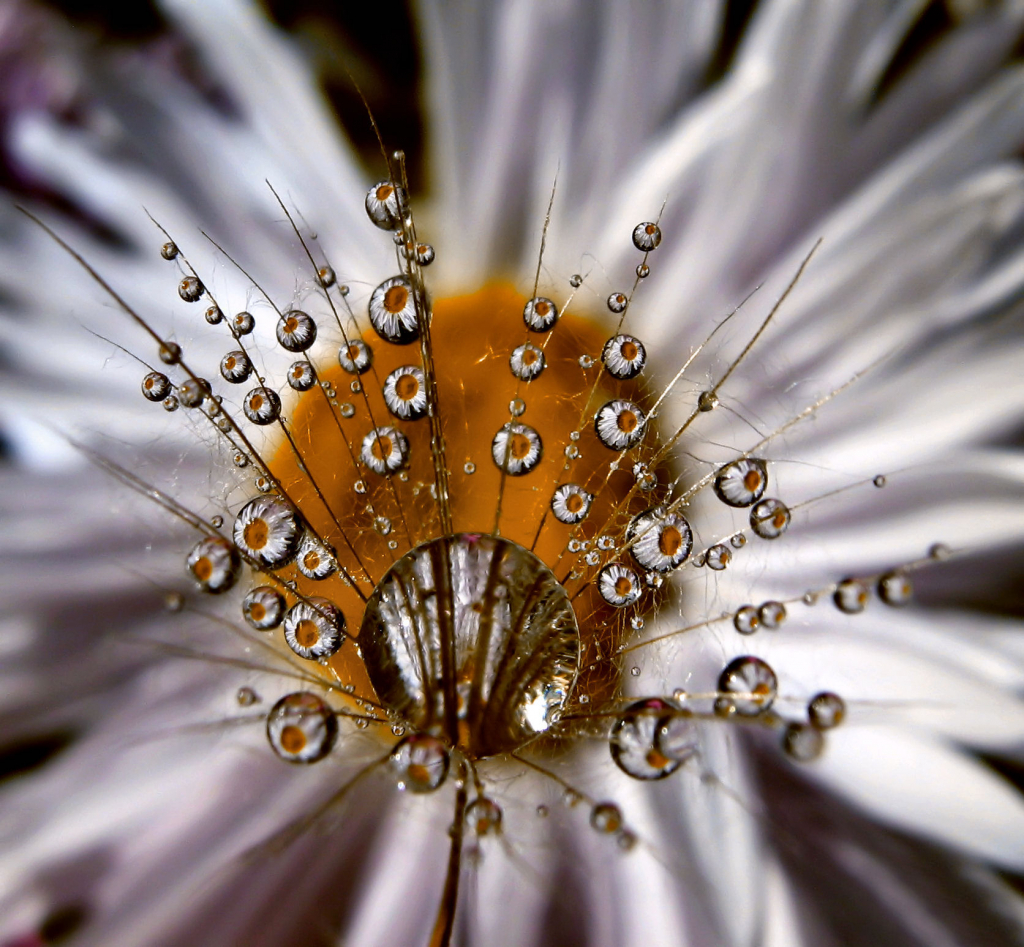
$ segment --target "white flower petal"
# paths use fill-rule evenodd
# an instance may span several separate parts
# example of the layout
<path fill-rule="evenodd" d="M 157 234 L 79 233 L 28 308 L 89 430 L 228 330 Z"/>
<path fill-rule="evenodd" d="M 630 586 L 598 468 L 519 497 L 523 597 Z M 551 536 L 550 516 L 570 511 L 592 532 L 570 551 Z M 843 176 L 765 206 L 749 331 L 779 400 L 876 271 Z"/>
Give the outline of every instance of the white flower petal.
<path fill-rule="evenodd" d="M 813 771 L 841 795 L 858 803 L 878 818 L 1012 870 L 1024 868 L 1024 802 L 1011 785 L 965 755 L 923 735 L 884 726 L 849 726 L 830 733 L 826 753 Z"/>

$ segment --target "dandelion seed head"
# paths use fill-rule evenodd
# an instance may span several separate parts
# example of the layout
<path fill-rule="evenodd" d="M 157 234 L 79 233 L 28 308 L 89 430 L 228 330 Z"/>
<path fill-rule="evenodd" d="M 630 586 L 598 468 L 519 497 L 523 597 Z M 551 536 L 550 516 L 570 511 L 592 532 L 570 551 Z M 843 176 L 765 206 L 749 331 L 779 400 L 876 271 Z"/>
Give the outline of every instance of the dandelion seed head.
<path fill-rule="evenodd" d="M 877 473 L 917 421 L 893 391 L 926 391 L 927 363 L 898 390 L 886 365 L 851 404 L 846 389 L 914 335 L 884 248 L 856 236 L 880 227 L 881 202 L 868 199 L 825 222 L 820 249 L 803 229 L 817 214 L 813 187 L 795 197 L 787 166 L 769 188 L 757 148 L 743 147 L 744 109 L 773 114 L 796 96 L 789 70 L 756 83 L 746 47 L 739 71 L 691 128 L 651 112 L 666 152 L 644 152 L 645 130 L 623 137 L 636 164 L 611 141 L 598 159 L 566 165 L 551 198 L 523 193 L 505 208 L 508 234 L 533 227 L 530 253 L 503 255 L 487 214 L 502 187 L 470 172 L 480 157 L 513 172 L 522 156 L 500 146 L 501 130 L 450 170 L 462 189 L 459 215 L 421 213 L 402 152 L 388 152 L 372 178 L 339 174 L 327 191 L 362 212 L 361 225 L 333 234 L 330 219 L 356 220 L 290 183 L 323 185 L 329 175 L 282 173 L 255 226 L 210 249 L 173 206 L 144 246 L 165 277 L 122 287 L 138 338 L 113 341 L 139 413 L 125 440 L 150 440 L 139 467 L 95 452 L 87 456 L 165 513 L 172 525 L 152 536 L 160 550 L 173 544 L 191 591 L 170 594 L 176 654 L 193 635 L 209 632 L 195 681 L 215 679 L 234 715 L 216 739 L 255 749 L 240 733 L 249 718 L 263 722 L 268 805 L 245 839 L 280 851 L 306 844 L 337 819 L 345 851 L 356 822 L 372 825 L 380 872 L 360 874 L 367 896 L 345 903 L 347 932 L 380 927 L 375 905 L 406 893 L 409 909 L 391 913 L 399 941 L 444 943 L 504 915 L 505 903 L 460 900 L 459 884 L 508 880 L 520 860 L 550 878 L 553 851 L 595 879 L 641 877 L 649 890 L 670 891 L 649 914 L 649 939 L 678 931 L 660 920 L 685 902 L 720 943 L 745 943 L 755 911 L 721 906 L 778 903 L 746 888 L 770 873 L 788 893 L 797 881 L 789 849 L 750 843 L 773 832 L 775 783 L 820 780 L 888 818 L 973 851 L 980 843 L 875 791 L 897 768 L 893 740 L 902 719 L 936 720 L 925 673 L 896 648 L 871 665 L 872 646 L 906 631 L 912 651 L 929 635 L 927 575 L 969 542 L 945 516 L 914 524 L 891 548 L 858 527 L 914 518 L 914 468 Z M 953 335 L 957 308 L 997 304 L 996 278 L 982 290 L 957 267 L 934 267 L 918 253 L 907 220 L 943 235 L 941 201 L 925 189 L 893 231 L 903 243 L 921 311 Z M 764 37 L 799 54 L 808 22 L 768 2 Z M 880 38 L 859 61 L 849 94 L 868 102 L 893 79 L 872 86 L 870 57 L 893 54 Z M 815 339 L 814 325 L 832 310 L 851 314 L 842 345 Z M 148 461 L 157 423 L 179 426 L 170 461 Z M 865 778 L 848 764 L 862 734 L 883 761 Z M 405 888 L 391 850 L 416 854 L 417 883 Z M 958 709 L 948 732 L 977 740 L 970 711 Z M 849 169 L 822 193 L 850 194 L 856 177 Z M 671 167 L 711 168 L 676 188 Z M 766 225 L 747 213 L 747 171 Z M 585 116 L 565 125 L 572 141 L 588 141 Z M 612 195 L 603 203 L 585 198 L 584 177 Z M 967 684 L 946 676 L 943 690 L 962 702 Z M 586 913 L 593 900 L 574 891 L 565 907 Z M 658 83 L 646 83 L 644 108 L 661 100 Z M 444 887 L 440 900 L 424 908 L 422 890 Z M 314 121 L 307 149 L 323 159 Z M 979 649 L 970 674 L 989 674 Z M 900 208 L 900 177 L 885 191 Z M 871 743 L 872 712 L 886 733 Z M 285 103 L 295 87 L 276 76 Z M 557 61 L 539 57 L 538 78 Z M 902 36 L 893 20 L 878 35 Z"/>

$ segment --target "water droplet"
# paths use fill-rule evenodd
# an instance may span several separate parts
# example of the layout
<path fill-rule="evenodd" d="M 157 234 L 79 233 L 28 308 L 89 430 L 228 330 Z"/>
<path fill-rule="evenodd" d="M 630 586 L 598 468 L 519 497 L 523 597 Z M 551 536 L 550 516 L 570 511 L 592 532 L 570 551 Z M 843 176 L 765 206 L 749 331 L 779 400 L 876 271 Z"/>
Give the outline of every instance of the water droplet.
<path fill-rule="evenodd" d="M 178 364 L 181 359 L 181 347 L 176 343 L 172 341 L 165 341 L 161 343 L 158 352 L 159 358 L 164 364 L 173 365 Z"/>
<path fill-rule="evenodd" d="M 763 496 L 768 481 L 766 464 L 763 460 L 756 458 L 744 458 L 725 465 L 717 472 L 714 484 L 714 491 L 722 502 L 734 508 L 741 508 L 753 505 Z"/>
<path fill-rule="evenodd" d="M 744 547 L 746 543 L 746 535 L 740 533 L 730 537 L 730 543 L 734 548 L 739 549 Z"/>
<path fill-rule="evenodd" d="M 818 591 L 810 590 L 805 592 L 801 599 L 806 606 L 813 606 L 817 604 L 819 597 Z"/>
<path fill-rule="evenodd" d="M 316 384 L 317 378 L 316 373 L 311 363 L 305 360 L 301 360 L 292 363 L 287 372 L 286 377 L 288 385 L 294 390 L 301 392 L 309 391 Z"/>
<path fill-rule="evenodd" d="M 355 408 L 353 404 L 349 402 L 344 402 L 338 407 L 343 418 L 349 418 L 353 417 L 355 413 Z"/>
<path fill-rule="evenodd" d="M 220 324 L 224 318 L 222 310 L 216 305 L 212 305 L 205 311 L 205 318 L 208 324 L 213 325 Z"/>
<path fill-rule="evenodd" d="M 600 556 L 595 550 L 586 554 L 584 560 L 586 564 L 592 567 L 598 565 L 600 561 Z"/>
<path fill-rule="evenodd" d="M 386 517 L 380 516 L 375 519 L 374 524 L 376 530 L 380 535 L 385 536 L 389 535 L 392 529 L 392 521 Z"/>
<path fill-rule="evenodd" d="M 281 568 L 292 560 L 298 551 L 302 531 L 297 515 L 289 504 L 275 497 L 259 496 L 247 503 L 237 514 L 233 525 L 232 536 L 236 545 L 243 554 L 262 568 L 273 569 Z"/>
<path fill-rule="evenodd" d="M 406 365 L 395 369 L 387 376 L 383 388 L 383 394 L 386 405 L 391 414 L 402 420 L 418 420 L 426 415 L 428 405 L 426 383 L 423 369 L 413 365 Z"/>
<path fill-rule="evenodd" d="M 635 677 L 639 677 L 641 673 L 641 669 L 637 666 L 633 666 L 630 670 L 631 676 Z"/>
<path fill-rule="evenodd" d="M 752 507 L 750 515 L 750 524 L 754 533 L 761 538 L 770 540 L 780 537 L 787 529 L 790 523 L 791 515 L 787 506 L 778 499 L 764 499 Z"/>
<path fill-rule="evenodd" d="M 260 701 L 260 697 L 252 687 L 244 686 L 239 688 L 236 694 L 236 700 L 239 706 L 246 707 L 254 705 Z"/>
<path fill-rule="evenodd" d="M 799 722 L 790 722 L 785 728 L 782 739 L 782 747 L 787 756 L 798 762 L 811 762 L 820 756 L 824 748 L 824 738 L 821 731 L 810 725 Z"/>
<path fill-rule="evenodd" d="M 176 259 L 179 253 L 179 249 L 175 243 L 170 241 L 163 244 L 160 251 L 162 258 L 168 261 L 172 261 Z"/>
<path fill-rule="evenodd" d="M 467 807 L 465 817 L 466 823 L 478 837 L 501 833 L 503 811 L 496 803 L 484 796 L 479 796 Z"/>
<path fill-rule="evenodd" d="M 193 303 L 199 300 L 204 291 L 203 283 L 195 276 L 187 276 L 180 281 L 178 288 L 178 292 L 181 299 L 186 302 Z"/>
<path fill-rule="evenodd" d="M 365 208 L 368 216 L 375 226 L 384 230 L 393 230 L 400 224 L 404 208 L 407 202 L 404 188 L 397 187 L 390 182 L 384 181 L 372 186 L 367 193 L 365 200 Z"/>
<path fill-rule="evenodd" d="M 171 385 L 169 380 L 166 375 L 155 371 L 147 374 L 143 379 L 141 386 L 142 394 L 146 399 L 154 402 L 159 401 L 163 401 L 168 395 L 171 389 Z"/>
<path fill-rule="evenodd" d="M 837 694 L 830 692 L 821 692 L 809 700 L 807 711 L 811 725 L 821 730 L 826 730 L 837 726 L 845 719 L 846 705 L 842 698 Z"/>
<path fill-rule="evenodd" d="M 635 247 L 642 252 L 650 252 L 656 249 L 660 244 L 662 237 L 662 233 L 659 226 L 653 222 L 642 222 L 635 227 L 632 235 L 632 239 Z"/>
<path fill-rule="evenodd" d="M 936 560 L 943 560 L 947 559 L 951 556 L 952 552 L 949 546 L 943 543 L 936 543 L 929 548 L 929 557 Z"/>
<path fill-rule="evenodd" d="M 416 261 L 421 266 L 428 266 L 435 260 L 435 251 L 432 245 L 426 244 L 418 244 L 415 249 Z"/>
<path fill-rule="evenodd" d="M 497 467 L 504 470 L 509 476 L 520 476 L 530 473 L 539 464 L 543 454 L 543 445 L 540 436 L 534 428 L 519 422 L 507 422 L 494 436 L 491 446 L 492 459 Z"/>
<path fill-rule="evenodd" d="M 566 447 L 564 451 L 565 456 L 570 460 L 577 459 L 580 455 L 579 449 L 576 445 L 572 444 Z"/>
<path fill-rule="evenodd" d="M 869 590 L 864 583 L 856 579 L 848 578 L 838 583 L 833 596 L 834 604 L 843 612 L 849 614 L 856 614 L 864 611 L 869 600 Z"/>
<path fill-rule="evenodd" d="M 659 698 L 651 698 L 634 703 L 617 719 L 611 731 L 609 745 L 612 759 L 621 770 L 631 777 L 642 780 L 657 780 L 669 776 L 681 765 L 681 761 L 665 756 L 658 744 L 658 733 L 671 717 L 675 709 Z"/>
<path fill-rule="evenodd" d="M 311 534 L 307 533 L 303 537 L 296 555 L 296 565 L 301 574 L 309 579 L 317 581 L 326 579 L 334 574 L 337 570 L 337 562 L 331 551 L 321 542 Z"/>
<path fill-rule="evenodd" d="M 269 631 L 279 626 L 283 620 L 285 608 L 285 601 L 282 595 L 273 588 L 268 586 L 261 586 L 251 590 L 244 598 L 242 604 L 242 612 L 247 623 L 252 627 L 261 631 Z"/>
<path fill-rule="evenodd" d="M 787 612 L 784 604 L 777 601 L 767 601 L 759 608 L 758 613 L 762 626 L 768 629 L 777 629 L 783 624 L 787 616 Z"/>
<path fill-rule="evenodd" d="M 582 369 L 590 369 L 594 364 L 594 359 L 589 355 L 583 354 L 578 359 L 578 363 Z"/>
<path fill-rule="evenodd" d="M 609 535 L 603 535 L 598 538 L 597 543 L 598 548 L 605 551 L 611 550 L 615 546 L 615 541 L 613 537 Z"/>
<path fill-rule="evenodd" d="M 535 332 L 546 332 L 554 326 L 560 316 L 557 306 L 550 299 L 543 297 L 535 297 L 526 303 L 523 312 L 523 319 L 528 329 Z"/>
<path fill-rule="evenodd" d="M 649 493 L 657 487 L 658 481 L 657 475 L 648 470 L 646 464 L 638 463 L 634 465 L 633 472 L 636 482 L 637 487 L 643 492 Z"/>
<path fill-rule="evenodd" d="M 639 631 L 644 628 L 645 622 L 643 616 L 639 615 L 634 615 L 631 619 L 630 623 L 633 630 Z"/>
<path fill-rule="evenodd" d="M 628 299 L 626 295 L 620 292 L 614 292 L 607 299 L 607 306 L 610 311 L 617 314 L 624 311 L 628 303 Z"/>
<path fill-rule="evenodd" d="M 613 803 L 598 803 L 593 807 L 590 817 L 590 823 L 593 829 L 603 834 L 613 834 L 618 832 L 623 824 L 622 814 L 618 806 Z"/>
<path fill-rule="evenodd" d="M 636 274 L 639 279 L 644 279 L 650 275 L 650 267 L 646 264 L 642 263 L 637 265 L 636 270 Z"/>
<path fill-rule="evenodd" d="M 549 814 L 549 808 L 545 805 L 541 804 L 536 807 L 535 811 L 538 817 L 542 818 L 546 818 Z"/>
<path fill-rule="evenodd" d="M 250 422 L 260 426 L 264 426 L 272 423 L 278 419 L 281 409 L 281 402 L 277 392 L 270 388 L 260 386 L 249 391 L 243 401 L 243 411 Z"/>
<path fill-rule="evenodd" d="M 231 324 L 233 331 L 236 336 L 247 336 L 253 332 L 255 324 L 254 318 L 247 310 L 236 314 L 232 319 Z"/>
<path fill-rule="evenodd" d="M 757 715 L 769 709 L 777 695 L 777 678 L 771 667 L 759 657 L 743 656 L 735 659 L 726 666 L 719 678 L 718 689 L 724 695 L 739 695 L 720 698 L 715 704 L 722 702 L 737 713 L 747 716 Z M 716 705 L 716 713 L 720 709 Z"/>
<path fill-rule="evenodd" d="M 709 390 L 700 393 L 697 405 L 699 411 L 705 413 L 712 411 L 720 404 L 717 394 L 713 391 Z"/>
<path fill-rule="evenodd" d="M 692 531 L 686 519 L 678 513 L 670 513 L 659 507 L 646 510 L 632 519 L 626 530 L 626 537 L 633 558 L 642 569 L 666 574 L 681 566 L 690 555 L 692 548 Z"/>
<path fill-rule="evenodd" d="M 235 546 L 221 537 L 208 537 L 199 541 L 192 549 L 186 558 L 186 565 L 202 591 L 212 594 L 220 594 L 227 591 L 234 586 L 240 571 L 241 561 Z"/>
<path fill-rule="evenodd" d="M 185 597 L 179 592 L 167 592 L 164 597 L 164 606 L 167 611 L 175 613 L 182 611 L 185 603 Z"/>
<path fill-rule="evenodd" d="M 290 648 L 300 657 L 315 660 L 321 657 L 329 657 L 338 651 L 344 641 L 346 625 L 342 612 L 329 600 L 319 597 L 310 597 L 303 601 L 296 602 L 288 611 L 284 620 L 284 637 Z"/>
<path fill-rule="evenodd" d="M 556 519 L 560 522 L 568 524 L 575 524 L 585 519 L 589 513 L 593 496 L 577 484 L 564 484 L 555 491 L 551 501 L 551 509 Z"/>
<path fill-rule="evenodd" d="M 367 488 L 365 482 L 361 480 L 355 482 L 353 486 L 354 491 L 358 494 L 364 494 L 367 492 Z"/>
<path fill-rule="evenodd" d="M 879 577 L 877 588 L 878 596 L 885 604 L 896 607 L 904 606 L 910 602 L 913 596 L 913 586 L 908 576 L 900 570 L 893 570 Z"/>
<path fill-rule="evenodd" d="M 178 388 L 178 400 L 181 405 L 191 409 L 199 407 L 210 392 L 209 382 L 201 378 L 188 378 Z"/>
<path fill-rule="evenodd" d="M 426 734 L 412 734 L 397 743 L 391 753 L 390 762 L 398 780 L 398 787 L 403 790 L 409 790 L 416 793 L 426 793 L 434 791 L 442 785 L 448 773 L 450 764 L 448 751 L 438 739 Z"/>
<path fill-rule="evenodd" d="M 886 486 L 887 480 L 884 475 L 879 475 L 873 478 L 873 485 L 877 488 L 882 488 Z"/>
<path fill-rule="evenodd" d="M 543 350 L 531 343 L 524 343 L 514 349 L 509 359 L 509 367 L 514 377 L 524 381 L 531 381 L 542 373 L 546 364 Z"/>
<path fill-rule="evenodd" d="M 276 703 L 267 717 L 267 734 L 269 743 L 277 755 L 287 762 L 309 764 L 319 761 L 328 755 L 335 741 L 338 729 L 335 714 L 321 698 L 309 692 L 297 692 L 285 696 Z"/>
<path fill-rule="evenodd" d="M 760 626 L 761 620 L 758 609 L 750 605 L 746 605 L 737 610 L 732 621 L 737 632 L 746 635 L 754 634 Z"/>
<path fill-rule="evenodd" d="M 599 592 L 604 600 L 609 604 L 615 607 L 622 608 L 633 605 L 640 597 L 642 590 L 639 577 L 635 571 L 620 563 L 612 563 L 602 568 L 598 575 L 597 583 Z"/>
<path fill-rule="evenodd" d="M 277 341 L 286 350 L 293 353 L 303 352 L 309 349 L 314 343 L 317 337 L 317 327 L 315 321 L 305 312 L 298 310 L 291 310 L 284 313 L 278 320 L 275 330 Z"/>
<path fill-rule="evenodd" d="M 519 398 L 514 398 L 509 404 L 510 413 L 515 417 L 519 417 L 523 415 L 527 407 L 525 401 Z"/>
<path fill-rule="evenodd" d="M 720 571 L 725 570 L 732 558 L 732 553 L 728 546 L 721 544 L 715 544 L 708 549 L 705 558 L 705 562 L 708 567 L 715 571 Z"/>
<path fill-rule="evenodd" d="M 638 405 L 626 400 L 614 400 L 606 403 L 597 411 L 594 421 L 595 430 L 602 444 L 612 450 L 621 451 L 636 446 L 642 438 L 646 429 L 646 415 Z"/>
<path fill-rule="evenodd" d="M 398 345 L 406 345 L 416 341 L 420 333 L 414 294 L 408 280 L 403 276 L 395 276 L 386 280 L 376 287 L 371 296 L 368 309 L 370 321 L 377 334 L 388 342 Z"/>
<path fill-rule="evenodd" d="M 388 549 L 394 550 L 398 548 L 398 541 L 393 539 L 388 541 Z"/>
<path fill-rule="evenodd" d="M 360 459 L 374 473 L 385 476 L 395 473 L 407 463 L 409 456 L 409 444 L 406 436 L 392 426 L 386 426 L 373 429 L 365 435 L 361 443 Z"/>
<path fill-rule="evenodd" d="M 365 373 L 371 367 L 373 358 L 372 350 L 362 339 L 350 339 L 347 344 L 342 345 L 339 350 L 338 357 L 340 366 L 348 373 L 357 375 Z"/>
<path fill-rule="evenodd" d="M 514 543 L 488 535 L 458 534 L 423 543 L 392 565 L 367 602 L 358 638 L 370 680 L 385 706 L 399 713 L 415 730 L 427 732 L 444 717 L 445 695 L 439 691 L 431 670 L 415 657 L 420 647 L 434 654 L 443 645 L 444 617 L 438 617 L 437 588 L 455 589 L 468 617 L 459 617 L 460 630 L 453 659 L 458 667 L 467 667 L 477 649 L 477 629 L 487 629 L 487 651 L 496 658 L 480 671 L 479 695 L 483 725 L 470 730 L 467 749 L 476 757 L 512 750 L 552 726 L 552 717 L 567 701 L 578 664 L 579 640 L 575 617 L 563 587 L 539 558 Z M 501 593 L 492 597 L 485 591 L 498 581 Z M 469 694 L 457 696 L 463 703 L 452 710 L 463 712 Z M 407 631 L 416 627 L 415 645 Z M 494 705 L 486 706 L 493 692 Z M 432 698 L 439 693 L 441 706 Z"/>

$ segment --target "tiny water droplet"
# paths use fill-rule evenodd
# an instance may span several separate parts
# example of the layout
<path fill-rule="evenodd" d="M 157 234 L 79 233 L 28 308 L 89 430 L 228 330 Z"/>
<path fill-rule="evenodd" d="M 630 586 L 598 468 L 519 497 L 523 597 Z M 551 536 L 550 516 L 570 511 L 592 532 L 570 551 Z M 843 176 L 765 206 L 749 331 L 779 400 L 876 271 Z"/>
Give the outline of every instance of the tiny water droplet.
<path fill-rule="evenodd" d="M 179 612 L 184 608 L 185 600 L 184 595 L 178 592 L 168 592 L 164 598 L 164 606 L 167 611 L 174 612 Z"/>

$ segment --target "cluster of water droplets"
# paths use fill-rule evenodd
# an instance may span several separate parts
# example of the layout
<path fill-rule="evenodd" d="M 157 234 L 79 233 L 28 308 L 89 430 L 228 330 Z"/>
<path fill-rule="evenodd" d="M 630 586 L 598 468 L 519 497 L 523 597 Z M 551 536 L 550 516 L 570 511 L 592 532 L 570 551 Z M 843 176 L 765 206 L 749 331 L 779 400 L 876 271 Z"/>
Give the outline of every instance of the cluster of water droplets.
<path fill-rule="evenodd" d="M 746 524 L 695 552 L 695 535 L 672 480 L 671 456 L 654 423 L 656 416 L 627 391 L 594 401 L 599 392 L 643 379 L 648 348 L 624 326 L 635 291 L 651 272 L 649 256 L 662 242 L 659 224 L 647 221 L 633 229 L 633 244 L 642 253 L 632 290 L 610 292 L 605 305 L 619 323 L 596 356 L 585 352 L 577 358 L 590 399 L 580 423 L 566 434 L 561 475 L 549 498 L 548 514 L 569 528 L 563 583 L 574 595 L 589 587 L 616 613 L 621 628 L 616 649 L 595 638 L 587 643 L 580 669 L 626 661 L 626 652 L 645 645 L 642 634 L 666 580 L 685 566 L 719 572 L 728 569 L 753 539 L 774 542 L 789 532 L 796 508 L 773 494 L 769 460 L 755 450 L 721 465 L 705 481 L 721 504 L 746 516 Z M 237 468 L 255 467 L 256 495 L 237 506 L 225 531 L 223 516 L 194 523 L 202 535 L 185 558 L 187 568 L 201 592 L 218 596 L 233 589 L 248 565 L 256 580 L 241 599 L 241 620 L 260 635 L 278 635 L 296 659 L 325 668 L 347 643 L 365 663 L 366 652 L 350 637 L 344 613 L 334 600 L 302 590 L 340 574 L 353 589 L 364 579 L 304 517 L 207 380 L 192 373 L 177 342 L 161 338 L 156 349 L 162 369 L 146 365 L 141 394 L 166 410 L 199 411 L 228 443 Z M 809 764 L 824 752 L 826 734 L 848 715 L 845 700 L 831 691 L 811 695 L 799 717 L 783 711 L 800 698 L 781 692 L 777 672 L 760 657 L 741 654 L 727 661 L 708 692 L 626 698 L 624 685 L 594 701 L 585 689 L 573 694 L 573 680 L 556 693 L 541 693 L 528 711 L 557 733 L 566 714 L 600 728 L 615 766 L 634 780 L 665 780 L 701 757 L 702 726 L 751 723 L 775 732 L 786 756 Z M 277 756 L 292 764 L 315 764 L 332 753 L 345 717 L 361 729 L 372 723 L 395 738 L 386 762 L 399 789 L 415 793 L 435 792 L 457 770 L 460 787 L 474 754 L 434 723 L 417 726 L 394 707 L 355 696 L 352 686 L 334 682 L 323 697 L 305 688 L 280 697 L 265 715 L 267 739 Z M 256 317 L 246 310 L 227 318 L 222 308 L 170 239 L 159 252 L 181 269 L 177 295 L 191 305 L 206 299 L 205 321 L 231 337 L 219 364 L 220 379 L 229 386 L 245 386 L 240 413 L 254 427 L 284 426 L 282 395 L 318 390 L 341 419 L 352 420 L 360 410 L 319 373 L 311 352 L 322 335 L 315 317 L 301 308 L 278 309 L 274 335 L 281 350 L 301 357 L 291 363 L 279 389 L 258 371 L 251 343 Z M 361 473 L 351 489 L 364 499 L 371 530 L 396 551 L 395 522 L 368 502 L 374 478 L 408 481 L 412 447 L 404 425 L 427 425 L 432 410 L 427 365 L 414 357 L 388 373 L 380 389 L 391 423 L 374 422 L 349 449 Z M 401 272 L 378 283 L 369 296 L 366 318 L 387 345 L 410 346 L 420 341 L 426 317 L 420 270 L 434 260 L 433 248 L 416 240 L 405 190 L 392 182 L 380 182 L 366 193 L 366 214 L 379 229 L 393 232 Z M 491 436 L 491 460 L 504 477 L 527 477 L 539 467 L 546 449 L 539 432 L 527 420 L 530 385 L 552 369 L 545 350 L 573 296 L 561 306 L 536 291 L 521 309 L 525 340 L 508 350 L 507 363 L 517 388 L 508 405 L 509 417 Z M 771 598 L 740 606 L 702 625 L 724 622 L 740 635 L 783 632 L 794 611 L 829 597 L 843 614 L 863 613 L 873 597 L 888 606 L 903 606 L 912 599 L 911 564 L 875 575 L 847 577 L 792 599 Z M 628 851 L 638 842 L 619 807 L 566 785 L 567 805 L 588 801 L 590 826 Z M 344 333 L 336 358 L 355 400 L 365 399 L 375 352 L 367 340 L 355 331 Z M 478 837 L 501 833 L 505 814 L 477 780 L 475 795 L 465 808 L 464 823 Z M 599 494 L 618 471 L 633 475 L 627 497 L 596 525 L 590 523 Z M 583 456 L 584 432 L 608 452 L 604 483 L 572 475 Z M 348 289 L 325 262 L 314 270 L 316 287 L 348 312 Z M 715 410 L 721 403 L 717 384 L 694 397 L 694 418 Z M 256 707 L 262 700 L 253 688 L 241 687 L 235 697 L 240 708 Z M 415 482 L 408 490 L 438 500 L 438 483 Z M 573 294 L 584 285 L 584 277 L 576 273 L 568 280 Z M 331 690 L 350 698 L 343 708 L 331 704 Z M 465 475 L 476 473 L 474 460 L 460 464 Z M 460 721 L 469 714 L 460 691 Z M 634 664 L 627 677 L 638 679 L 642 669 Z"/>

